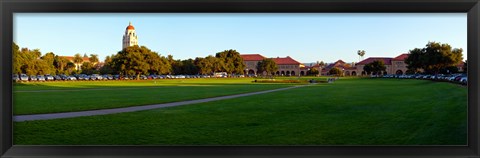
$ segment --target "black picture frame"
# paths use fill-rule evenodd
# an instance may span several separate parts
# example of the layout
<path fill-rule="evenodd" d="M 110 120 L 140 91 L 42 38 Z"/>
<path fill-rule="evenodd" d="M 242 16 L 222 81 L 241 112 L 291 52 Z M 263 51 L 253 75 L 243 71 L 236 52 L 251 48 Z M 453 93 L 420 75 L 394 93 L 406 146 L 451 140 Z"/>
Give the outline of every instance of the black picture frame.
<path fill-rule="evenodd" d="M 1 34 L 0 41 L 1 45 L 0 88 L 2 92 L 0 98 L 1 103 L 0 114 L 0 157 L 91 157 L 167 157 L 370 157 L 374 156 L 381 157 L 435 157 L 476 158 L 480 157 L 479 130 L 479 83 L 479 62 L 480 45 L 479 40 L 480 34 L 480 7 L 479 0 L 297 0 L 161 0 L 118 0 L 112 1 L 99 0 L 0 0 Z M 467 21 L 468 33 L 468 81 L 468 112 L 468 146 L 462 146 L 163 146 L 159 147 L 151 146 L 20 146 L 12 145 L 12 65 L 13 13 L 22 13 L 44 12 L 68 13 L 77 12 L 120 13 L 130 12 L 153 13 L 172 13 L 176 12 L 203 13 L 216 13 L 220 12 L 237 13 L 253 12 L 258 13 L 337 13 L 341 12 L 354 13 L 380 13 L 384 12 L 395 13 L 468 13 Z"/>

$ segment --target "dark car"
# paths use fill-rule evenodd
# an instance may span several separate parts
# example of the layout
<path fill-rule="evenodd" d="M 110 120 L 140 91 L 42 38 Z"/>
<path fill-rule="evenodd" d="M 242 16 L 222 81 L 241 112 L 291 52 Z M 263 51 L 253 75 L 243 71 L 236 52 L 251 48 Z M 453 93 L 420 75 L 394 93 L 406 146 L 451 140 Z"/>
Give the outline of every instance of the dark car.
<path fill-rule="evenodd" d="M 55 77 L 54 75 L 54 79 L 58 81 L 63 79 L 62 78 L 60 75 L 56 75 Z"/>

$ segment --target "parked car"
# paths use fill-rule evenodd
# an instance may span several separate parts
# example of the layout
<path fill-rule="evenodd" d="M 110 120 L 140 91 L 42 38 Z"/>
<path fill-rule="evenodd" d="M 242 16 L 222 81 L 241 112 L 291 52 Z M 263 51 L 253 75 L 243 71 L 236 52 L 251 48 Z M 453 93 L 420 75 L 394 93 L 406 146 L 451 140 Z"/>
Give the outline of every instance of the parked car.
<path fill-rule="evenodd" d="M 29 79 L 31 81 L 37 81 L 37 77 L 35 75 L 31 75 Z"/>
<path fill-rule="evenodd" d="M 92 80 L 101 80 L 104 78 L 98 74 L 93 74 L 89 76 L 89 79 Z"/>
<path fill-rule="evenodd" d="M 51 75 L 47 74 L 46 76 L 45 74 L 45 80 L 48 81 L 53 81 L 54 79 L 55 78 Z"/>
<path fill-rule="evenodd" d="M 61 77 L 60 75 L 56 75 L 55 77 L 54 75 L 54 79 L 58 81 L 63 79 Z"/>
<path fill-rule="evenodd" d="M 40 81 L 45 81 L 45 77 L 42 75 L 37 75 L 37 80 Z"/>
<path fill-rule="evenodd" d="M 468 78 L 466 75 L 464 78 L 463 76 L 460 80 L 460 83 L 465 84 L 467 83 Z"/>
<path fill-rule="evenodd" d="M 73 81 L 78 79 L 74 76 L 66 76 L 66 80 Z"/>
<path fill-rule="evenodd" d="M 17 74 L 13 74 L 12 76 L 12 80 L 15 81 L 19 81 L 20 79 L 19 75 Z"/>
<path fill-rule="evenodd" d="M 29 79 L 29 77 L 25 74 L 21 74 L 20 76 L 20 80 L 23 81 L 28 81 Z"/>

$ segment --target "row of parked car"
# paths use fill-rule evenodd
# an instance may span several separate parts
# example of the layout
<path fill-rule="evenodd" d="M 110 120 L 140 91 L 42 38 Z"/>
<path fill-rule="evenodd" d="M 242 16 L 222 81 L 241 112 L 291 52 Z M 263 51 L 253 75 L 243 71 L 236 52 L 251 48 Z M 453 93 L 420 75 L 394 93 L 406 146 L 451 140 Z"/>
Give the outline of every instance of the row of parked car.
<path fill-rule="evenodd" d="M 467 74 L 446 74 L 428 75 L 429 74 L 424 75 L 420 74 L 408 75 L 398 75 L 391 74 L 387 75 L 383 75 L 382 77 L 385 78 L 391 78 L 410 79 L 423 79 L 427 80 L 444 81 L 452 82 L 461 84 L 466 85 L 468 81 L 468 79 Z M 378 76 L 377 76 L 375 77 L 380 77 Z"/>
<path fill-rule="evenodd" d="M 122 75 L 124 76 L 118 75 L 114 75 L 106 74 L 102 75 L 98 74 L 86 75 L 88 74 L 66 75 L 63 74 L 59 75 L 31 75 L 29 76 L 25 74 L 13 74 L 13 80 L 18 82 L 25 81 L 65 81 L 88 80 L 136 80 L 138 76 L 134 75 Z M 218 76 L 208 75 L 147 75 L 140 75 L 139 79 L 143 80 L 154 79 L 175 79 L 196 78 L 213 78 Z M 245 77 L 242 75 L 236 75 L 232 77 Z"/>

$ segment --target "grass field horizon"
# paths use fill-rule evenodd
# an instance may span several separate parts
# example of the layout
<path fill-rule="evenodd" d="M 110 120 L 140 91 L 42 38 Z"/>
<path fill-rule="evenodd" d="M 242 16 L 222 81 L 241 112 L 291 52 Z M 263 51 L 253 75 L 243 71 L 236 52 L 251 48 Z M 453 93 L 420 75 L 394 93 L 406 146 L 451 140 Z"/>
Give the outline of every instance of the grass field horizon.
<path fill-rule="evenodd" d="M 332 84 L 319 84 L 288 90 L 218 101 L 135 112 L 62 119 L 19 122 L 14 122 L 14 145 L 21 145 L 467 145 L 467 88 L 450 83 L 419 80 L 352 78 L 341 78 Z M 249 87 L 240 91 L 267 89 L 291 86 L 297 84 L 260 84 L 252 83 L 252 79 L 239 80 L 224 84 L 208 81 L 191 85 L 217 85 L 215 86 L 171 86 L 175 87 L 188 87 L 180 90 L 185 94 L 206 87 L 202 92 L 217 95 L 216 91 L 228 91 L 228 93 L 239 93 L 235 89 L 242 87 Z M 42 89 L 41 85 L 13 88 L 17 90 L 32 91 Z M 14 93 L 14 101 L 21 97 L 27 93 Z M 149 85 L 140 81 L 140 87 Z M 142 93 L 136 94 L 132 92 L 133 95 L 147 95 Z M 218 89 L 212 89 L 212 87 L 223 87 Z M 295 79 L 293 78 L 277 78 L 281 79 Z M 95 85 L 81 87 L 96 87 Z M 58 104 L 56 101 L 48 104 Z M 24 112 L 29 112 L 27 107 Z M 226 88 L 222 86 L 234 86 Z M 98 102 L 101 98 L 95 98 Z M 312 78 L 301 78 L 304 80 Z"/>

